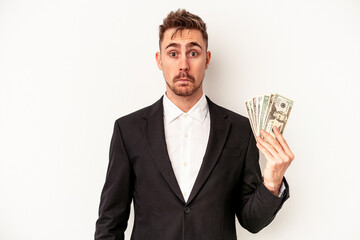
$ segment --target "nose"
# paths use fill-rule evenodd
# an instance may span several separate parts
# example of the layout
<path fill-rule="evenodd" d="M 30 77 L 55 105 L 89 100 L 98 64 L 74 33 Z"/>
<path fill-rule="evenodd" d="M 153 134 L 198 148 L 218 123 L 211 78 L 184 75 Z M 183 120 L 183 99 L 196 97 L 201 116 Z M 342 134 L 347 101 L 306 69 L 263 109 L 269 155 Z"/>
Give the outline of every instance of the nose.
<path fill-rule="evenodd" d="M 179 66 L 179 70 L 182 71 L 188 71 L 190 70 L 190 66 L 189 65 L 187 56 L 183 54 L 181 58 L 178 60 L 180 61 Z"/>

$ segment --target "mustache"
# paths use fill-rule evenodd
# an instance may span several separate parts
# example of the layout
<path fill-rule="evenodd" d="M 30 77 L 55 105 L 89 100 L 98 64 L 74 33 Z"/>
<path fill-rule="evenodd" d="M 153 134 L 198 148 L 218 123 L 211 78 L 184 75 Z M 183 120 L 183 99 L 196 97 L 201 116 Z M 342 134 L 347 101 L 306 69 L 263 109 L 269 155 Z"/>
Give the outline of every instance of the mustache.
<path fill-rule="evenodd" d="M 195 78 L 192 76 L 187 72 L 182 72 L 180 73 L 176 76 L 173 78 L 173 81 L 174 83 L 180 80 L 180 79 L 184 79 L 185 78 L 191 82 L 195 82 Z"/>

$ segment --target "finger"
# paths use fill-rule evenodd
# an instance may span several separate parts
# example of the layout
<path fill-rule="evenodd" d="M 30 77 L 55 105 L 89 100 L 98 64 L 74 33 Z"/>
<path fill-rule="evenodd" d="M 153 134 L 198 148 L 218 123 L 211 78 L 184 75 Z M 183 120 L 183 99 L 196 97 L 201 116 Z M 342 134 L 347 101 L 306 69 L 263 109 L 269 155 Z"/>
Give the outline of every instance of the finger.
<path fill-rule="evenodd" d="M 283 137 L 279 130 L 275 125 L 273 129 L 273 130 L 277 139 L 278 139 L 278 141 L 284 150 L 287 156 L 289 156 L 292 161 L 294 159 L 294 155 L 290 149 L 286 141 Z"/>
<path fill-rule="evenodd" d="M 281 159 L 280 155 L 279 154 L 273 146 L 269 143 L 264 140 L 260 137 L 257 138 L 258 142 L 259 143 L 276 159 Z"/>
<path fill-rule="evenodd" d="M 283 149 L 278 142 L 278 141 L 273 138 L 269 133 L 265 132 L 263 133 L 268 135 L 269 142 L 264 141 L 263 145 L 266 147 L 267 146 L 272 147 L 267 149 L 272 153 L 272 155 L 279 161 L 289 161 L 290 159 L 290 157 L 285 153 Z M 276 152 L 276 153 L 274 152 L 275 150 Z M 260 141 L 262 140 L 257 140 Z M 272 150 L 273 148 L 273 152 Z"/>
<path fill-rule="evenodd" d="M 261 130 L 261 135 L 263 135 L 266 141 L 272 145 L 276 150 L 276 151 L 280 153 L 281 152 L 283 152 L 283 148 L 282 147 L 276 139 L 271 135 L 267 132 L 263 130 Z"/>
<path fill-rule="evenodd" d="M 268 150 L 259 142 L 258 141 L 256 145 L 258 148 L 264 155 L 267 160 L 272 160 L 273 162 L 274 158 Z"/>
<path fill-rule="evenodd" d="M 274 126 L 273 129 L 276 139 L 276 141 L 279 145 L 280 146 L 277 150 L 284 161 L 288 161 L 293 159 L 291 159 L 291 153 L 289 156 L 289 152 L 285 150 L 284 145 L 283 147 L 282 143 L 286 142 L 282 135 L 276 126 Z M 286 143 L 285 145 L 288 147 L 288 146 Z M 270 133 L 269 135 L 271 136 Z"/>

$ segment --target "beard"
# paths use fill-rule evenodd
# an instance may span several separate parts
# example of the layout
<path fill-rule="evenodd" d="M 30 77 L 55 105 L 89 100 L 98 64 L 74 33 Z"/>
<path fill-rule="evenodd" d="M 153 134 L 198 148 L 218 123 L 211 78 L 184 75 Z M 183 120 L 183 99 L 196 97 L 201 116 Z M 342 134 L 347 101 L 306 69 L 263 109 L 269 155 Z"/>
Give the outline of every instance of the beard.
<path fill-rule="evenodd" d="M 177 95 L 180 96 L 185 97 L 193 95 L 200 87 L 202 83 L 202 80 L 198 85 L 194 84 L 196 83 L 195 78 L 188 73 L 186 72 L 182 72 L 173 78 L 172 85 L 167 81 L 166 82 L 167 85 L 171 90 L 173 92 Z M 187 81 L 183 83 L 179 84 L 176 83 L 181 79 L 184 79 L 185 77 Z"/>

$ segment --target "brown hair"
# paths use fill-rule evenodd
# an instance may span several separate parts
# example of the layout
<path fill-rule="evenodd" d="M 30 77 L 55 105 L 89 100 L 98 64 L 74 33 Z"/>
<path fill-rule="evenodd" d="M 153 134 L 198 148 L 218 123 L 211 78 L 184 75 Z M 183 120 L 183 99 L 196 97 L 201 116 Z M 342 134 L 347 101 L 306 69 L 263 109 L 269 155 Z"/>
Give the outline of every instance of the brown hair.
<path fill-rule="evenodd" d="M 175 30 L 172 36 L 173 38 L 177 32 L 186 29 L 195 29 L 200 31 L 201 32 L 206 45 L 206 49 L 208 46 L 208 37 L 206 29 L 206 25 L 200 17 L 189 12 L 188 12 L 184 9 L 179 9 L 175 12 L 171 11 L 163 21 L 163 24 L 159 26 L 159 45 L 161 50 L 161 44 L 163 40 L 165 31 L 171 28 L 175 28 Z"/>

